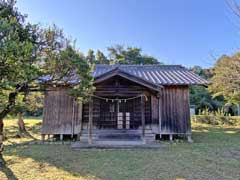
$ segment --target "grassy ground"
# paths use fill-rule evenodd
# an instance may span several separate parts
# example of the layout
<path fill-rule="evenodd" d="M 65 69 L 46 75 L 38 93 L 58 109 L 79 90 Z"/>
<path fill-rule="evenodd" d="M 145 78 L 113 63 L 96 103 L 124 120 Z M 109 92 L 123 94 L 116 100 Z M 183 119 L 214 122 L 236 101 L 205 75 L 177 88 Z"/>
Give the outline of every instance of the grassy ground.
<path fill-rule="evenodd" d="M 153 180 L 157 179 L 162 180 L 228 180 L 240 180 L 240 127 L 224 127 L 199 124 L 193 124 L 193 138 L 195 142 L 192 145 L 184 142 L 163 142 L 162 148 L 155 150 L 84 150 L 74 151 L 70 149 L 68 145 L 34 145 L 26 144 L 27 141 L 32 141 L 32 138 L 40 138 L 39 134 L 41 126 L 41 120 L 26 120 L 27 129 L 32 137 L 28 137 L 19 139 L 11 137 L 17 132 L 16 121 L 12 120 L 5 120 L 7 140 L 5 142 L 5 149 L 2 161 L 5 161 L 0 164 L 0 179 L 22 179 L 26 180 L 67 179 L 71 180 L 77 179 L 84 180 L 88 179 L 113 180 Z"/>

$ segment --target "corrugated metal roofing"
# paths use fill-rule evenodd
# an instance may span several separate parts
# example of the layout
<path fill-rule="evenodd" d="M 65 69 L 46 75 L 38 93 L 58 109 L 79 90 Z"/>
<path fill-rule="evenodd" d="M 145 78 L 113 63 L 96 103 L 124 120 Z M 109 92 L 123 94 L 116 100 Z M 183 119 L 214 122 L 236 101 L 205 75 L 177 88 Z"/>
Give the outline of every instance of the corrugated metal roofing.
<path fill-rule="evenodd" d="M 96 78 L 115 69 L 117 69 L 121 71 L 137 77 L 150 82 L 157 85 L 205 85 L 209 84 L 209 82 L 180 65 L 96 65 L 96 66 L 92 74 L 93 77 Z"/>

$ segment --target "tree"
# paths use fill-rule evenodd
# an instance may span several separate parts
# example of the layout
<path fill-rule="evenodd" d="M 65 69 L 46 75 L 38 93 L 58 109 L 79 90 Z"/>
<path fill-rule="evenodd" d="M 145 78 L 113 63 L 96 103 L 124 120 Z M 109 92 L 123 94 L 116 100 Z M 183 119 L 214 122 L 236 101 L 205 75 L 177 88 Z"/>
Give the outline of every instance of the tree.
<path fill-rule="evenodd" d="M 96 55 L 96 64 L 109 64 L 110 62 L 104 54 L 99 50 L 97 50 Z"/>
<path fill-rule="evenodd" d="M 213 83 L 209 88 L 211 92 L 213 92 L 215 97 L 219 96 L 223 96 L 227 102 L 235 104 L 239 107 L 240 101 L 240 54 L 239 52 L 234 55 L 230 57 L 225 55 L 220 58 L 216 63 L 213 69 L 214 74 L 211 80 Z"/>
<path fill-rule="evenodd" d="M 18 94 L 18 95 L 15 101 L 15 105 L 13 109 L 10 113 L 13 116 L 17 116 L 18 120 L 18 126 L 19 132 L 18 134 L 21 138 L 21 135 L 27 134 L 26 131 L 25 127 L 24 118 L 23 118 L 26 114 L 26 116 L 31 115 L 38 115 L 38 116 L 42 113 L 43 103 L 43 96 L 41 92 L 30 92 L 28 93 Z"/>
<path fill-rule="evenodd" d="M 202 67 L 198 66 L 193 66 L 195 67 L 190 68 L 190 72 L 191 71 L 200 76 L 203 78 L 208 80 L 209 79 L 213 76 L 212 68 L 208 68 L 204 69 Z"/>
<path fill-rule="evenodd" d="M 26 111 L 27 107 L 26 100 L 26 94 L 20 94 L 16 97 L 15 104 L 15 105 L 13 109 L 13 110 L 9 113 L 18 117 L 18 125 L 19 133 L 27 132 L 26 131 L 25 124 L 23 119 L 23 115 Z"/>
<path fill-rule="evenodd" d="M 125 50 L 124 46 L 118 45 L 116 45 L 108 48 L 110 61 L 113 63 L 122 64 L 160 64 L 160 62 L 158 60 L 151 56 L 146 55 L 142 55 L 141 51 L 143 51 L 139 48 L 131 47 L 127 47 Z"/>
<path fill-rule="evenodd" d="M 0 153 L 2 149 L 3 129 L 3 119 L 14 107 L 16 98 L 18 94 L 27 90 L 33 81 L 39 77 L 40 72 L 37 66 L 38 59 L 36 58 L 39 51 L 41 47 L 39 36 L 40 31 L 38 26 L 25 23 L 25 16 L 24 16 L 14 8 L 15 1 L 0 1 L 0 56 L 0 96 L 1 101 L 6 103 L 0 103 Z"/>
<path fill-rule="evenodd" d="M 38 116 L 42 115 L 43 111 L 43 108 L 44 96 L 42 92 L 29 92 L 25 98 L 26 110 L 24 112 L 24 116 Z"/>
<path fill-rule="evenodd" d="M 207 109 L 211 111 L 215 111 L 222 108 L 223 107 L 225 103 L 222 97 L 214 98 L 213 98 L 211 93 L 208 90 L 208 88 L 201 86 L 191 86 L 190 89 L 190 104 L 195 105 L 196 107 L 196 112 L 199 112 L 199 110 Z"/>
<path fill-rule="evenodd" d="M 223 107 L 224 106 L 224 102 L 223 97 L 221 97 L 213 98 L 211 92 L 209 92 L 208 88 L 203 86 L 191 86 L 190 89 L 190 103 L 194 105 L 196 105 L 196 111 L 199 112 L 199 110 L 206 109 L 206 108 L 210 110 L 210 111 L 214 111 L 219 109 Z M 212 69 L 211 68 L 207 69 L 204 69 L 199 66 L 195 66 L 189 69 L 191 70 L 191 71 L 205 79 L 209 80 L 213 75 Z"/>
<path fill-rule="evenodd" d="M 236 17 L 240 18 L 240 7 L 236 0 L 225 0 L 226 3 L 229 8 L 233 13 Z"/>
<path fill-rule="evenodd" d="M 94 64 L 96 60 L 94 53 L 95 52 L 91 49 L 89 49 L 87 54 L 86 59 L 90 64 Z"/>
<path fill-rule="evenodd" d="M 42 77 L 47 75 L 49 78 L 47 83 L 58 84 L 58 83 L 65 84 L 71 82 L 73 86 L 72 90 L 68 93 L 75 96 L 76 100 L 85 100 L 92 91 L 92 79 L 90 75 L 91 68 L 81 53 L 80 53 L 75 49 L 74 42 L 65 37 L 62 30 L 54 26 L 43 30 L 38 25 L 34 25 L 25 22 L 25 17 L 15 7 L 15 1 L 11 0 L 9 1 L 0 1 L 0 101 L 0 152 L 2 151 L 3 129 L 3 120 L 5 116 L 14 110 L 16 104 L 16 100 L 20 95 L 35 91 L 44 90 L 44 87 L 42 83 Z"/>
<path fill-rule="evenodd" d="M 90 75 L 92 68 L 91 64 L 88 61 L 75 47 L 75 41 L 72 41 L 65 37 L 62 29 L 59 29 L 56 25 L 52 25 L 54 26 L 48 28 L 43 31 L 43 38 L 46 45 L 43 49 L 40 56 L 42 60 L 41 65 L 41 71 L 43 75 L 47 75 L 49 77 L 47 81 L 43 81 L 46 83 L 49 83 L 57 85 L 60 84 L 65 85 L 71 83 L 72 87 L 69 91 L 70 95 L 74 96 L 77 100 L 86 101 L 92 93 L 93 89 L 92 81 L 94 81 Z M 93 50 L 92 52 L 89 54 L 93 54 Z"/>

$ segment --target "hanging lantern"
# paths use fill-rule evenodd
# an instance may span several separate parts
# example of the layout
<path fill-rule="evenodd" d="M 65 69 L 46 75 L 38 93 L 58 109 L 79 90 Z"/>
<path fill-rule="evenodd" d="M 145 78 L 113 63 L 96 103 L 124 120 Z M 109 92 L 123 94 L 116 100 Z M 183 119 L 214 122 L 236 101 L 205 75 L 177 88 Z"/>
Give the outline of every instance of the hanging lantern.
<path fill-rule="evenodd" d="M 126 104 L 127 100 L 127 99 L 125 99 L 124 101 Z"/>

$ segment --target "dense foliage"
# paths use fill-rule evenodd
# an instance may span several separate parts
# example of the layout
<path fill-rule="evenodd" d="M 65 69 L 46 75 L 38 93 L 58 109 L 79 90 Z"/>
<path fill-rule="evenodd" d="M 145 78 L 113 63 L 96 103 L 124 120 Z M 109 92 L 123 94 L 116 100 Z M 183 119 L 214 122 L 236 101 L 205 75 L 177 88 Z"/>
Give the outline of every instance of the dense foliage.
<path fill-rule="evenodd" d="M 223 96 L 226 101 L 230 103 L 232 103 L 238 105 L 240 104 L 240 54 L 239 52 L 234 55 L 230 57 L 228 56 L 222 56 L 216 63 L 213 69 L 214 76 L 210 80 L 214 83 L 209 87 L 210 91 L 214 93 L 214 97 Z"/>
<path fill-rule="evenodd" d="M 212 114 L 210 115 L 197 115 L 192 117 L 192 121 L 196 123 L 202 123 L 214 125 L 223 125 L 236 126 L 240 126 L 240 116 L 234 116 L 216 115 Z"/>

